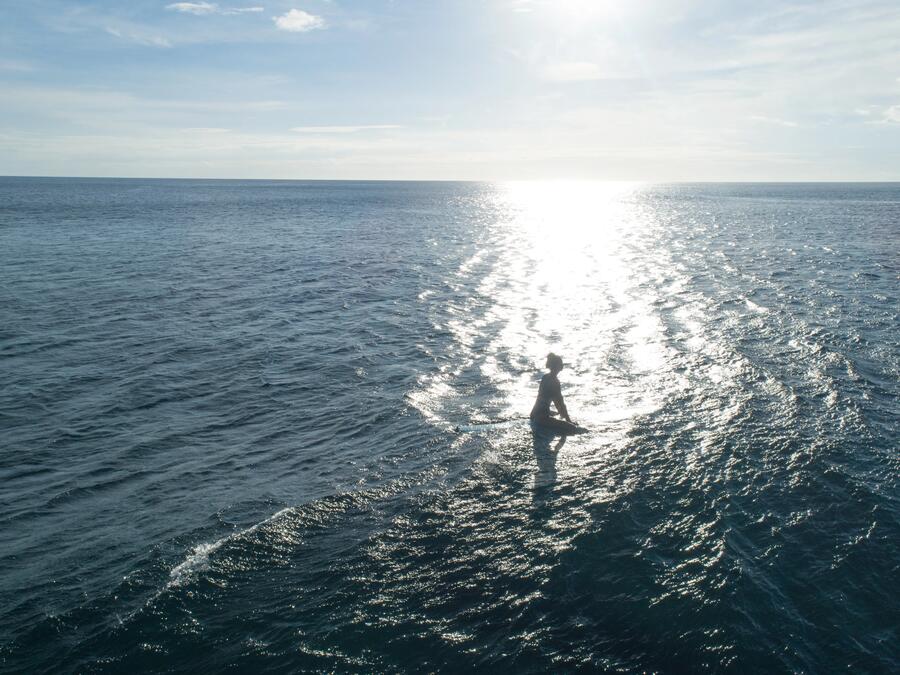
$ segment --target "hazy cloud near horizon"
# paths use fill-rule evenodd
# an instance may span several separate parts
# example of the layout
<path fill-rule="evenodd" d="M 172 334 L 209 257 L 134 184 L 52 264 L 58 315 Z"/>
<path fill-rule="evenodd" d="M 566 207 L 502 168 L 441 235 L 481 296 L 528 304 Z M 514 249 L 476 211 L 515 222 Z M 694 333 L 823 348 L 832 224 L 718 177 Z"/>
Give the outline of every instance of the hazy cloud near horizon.
<path fill-rule="evenodd" d="M 0 7 L 0 174 L 316 178 L 724 180 L 900 180 L 900 7 L 893 0 L 762 2 L 740 7 L 725 0 L 637 1 L 626 5 L 608 0 L 464 0 L 442 3 L 323 0 L 246 3 L 47 0 L 37 3 L 14 0 Z"/>

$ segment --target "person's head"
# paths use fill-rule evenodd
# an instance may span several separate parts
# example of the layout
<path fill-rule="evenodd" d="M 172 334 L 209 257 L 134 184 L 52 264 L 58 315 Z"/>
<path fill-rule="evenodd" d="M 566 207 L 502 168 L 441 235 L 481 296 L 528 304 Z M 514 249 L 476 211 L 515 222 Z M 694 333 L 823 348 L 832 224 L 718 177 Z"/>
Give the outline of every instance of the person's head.
<path fill-rule="evenodd" d="M 559 373 L 564 367 L 563 361 L 561 357 L 551 352 L 548 355 L 546 361 L 546 368 L 555 374 Z"/>

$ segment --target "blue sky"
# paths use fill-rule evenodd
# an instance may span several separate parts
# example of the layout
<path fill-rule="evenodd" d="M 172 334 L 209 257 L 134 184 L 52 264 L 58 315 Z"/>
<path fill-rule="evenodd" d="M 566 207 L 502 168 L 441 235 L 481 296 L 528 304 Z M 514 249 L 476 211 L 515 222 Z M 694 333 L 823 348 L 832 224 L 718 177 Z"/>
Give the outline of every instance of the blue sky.
<path fill-rule="evenodd" d="M 481 0 L 169 2 L 157 1 L 3 0 L 0 13 L 0 174 L 281 178 L 714 180 L 900 180 L 900 4 L 895 0 L 737 3 L 723 0 Z"/>

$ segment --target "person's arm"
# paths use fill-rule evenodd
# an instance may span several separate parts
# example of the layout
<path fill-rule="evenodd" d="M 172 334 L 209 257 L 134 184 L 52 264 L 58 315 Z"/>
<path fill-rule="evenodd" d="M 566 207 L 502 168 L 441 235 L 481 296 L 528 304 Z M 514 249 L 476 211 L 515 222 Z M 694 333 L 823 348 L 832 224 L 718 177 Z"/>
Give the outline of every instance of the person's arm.
<path fill-rule="evenodd" d="M 559 413 L 565 421 L 571 422 L 561 391 L 561 388 L 557 379 L 554 389 L 553 401 Z"/>

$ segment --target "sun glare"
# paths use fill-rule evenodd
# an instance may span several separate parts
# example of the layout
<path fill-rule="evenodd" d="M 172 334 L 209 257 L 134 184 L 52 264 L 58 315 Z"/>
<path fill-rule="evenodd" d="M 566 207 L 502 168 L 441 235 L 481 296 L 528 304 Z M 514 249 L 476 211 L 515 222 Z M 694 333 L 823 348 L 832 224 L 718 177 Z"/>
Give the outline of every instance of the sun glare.
<path fill-rule="evenodd" d="M 605 363 L 602 354 L 614 351 L 616 341 L 631 344 L 631 357 L 639 371 L 650 372 L 659 365 L 659 355 L 654 352 L 657 329 L 645 298 L 633 296 L 634 280 L 639 271 L 630 266 L 637 242 L 653 238 L 634 198 L 641 184 L 583 181 L 510 182 L 500 187 L 494 197 L 506 220 L 498 224 L 498 246 L 504 258 L 483 284 L 482 292 L 495 299 L 500 329 L 485 358 L 486 375 L 494 379 L 504 369 L 493 361 L 519 358 L 523 368 L 521 375 L 499 384 L 511 414 L 528 408 L 533 397 L 533 376 L 550 349 L 565 355 L 571 365 L 566 374 L 567 383 L 588 409 L 596 412 L 596 419 L 627 417 L 635 408 L 656 405 L 644 397 L 629 403 L 627 395 L 615 396 L 608 373 L 596 370 Z"/>

